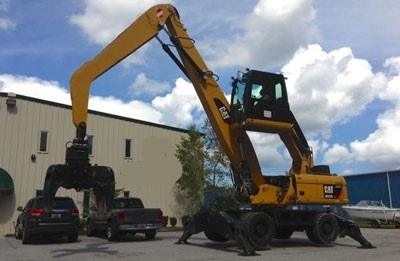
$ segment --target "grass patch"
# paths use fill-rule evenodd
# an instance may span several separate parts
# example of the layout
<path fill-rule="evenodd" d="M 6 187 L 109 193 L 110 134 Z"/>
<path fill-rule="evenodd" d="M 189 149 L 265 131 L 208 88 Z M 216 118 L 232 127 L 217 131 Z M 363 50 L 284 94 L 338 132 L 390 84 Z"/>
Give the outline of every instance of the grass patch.
<path fill-rule="evenodd" d="M 394 225 L 396 224 L 381 224 L 380 227 L 380 229 L 393 229 L 398 228 Z M 366 222 L 360 222 L 356 224 L 361 228 L 372 228 L 372 225 L 370 223 Z"/>

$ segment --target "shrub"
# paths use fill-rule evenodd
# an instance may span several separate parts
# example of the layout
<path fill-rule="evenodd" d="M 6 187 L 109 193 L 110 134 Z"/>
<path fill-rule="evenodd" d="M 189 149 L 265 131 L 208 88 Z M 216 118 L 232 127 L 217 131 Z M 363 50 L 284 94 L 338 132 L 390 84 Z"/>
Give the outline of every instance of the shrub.
<path fill-rule="evenodd" d="M 169 217 L 167 216 L 163 216 L 162 224 L 164 228 L 165 227 L 168 225 L 168 221 Z"/>
<path fill-rule="evenodd" d="M 182 224 L 185 225 L 187 225 L 185 224 L 189 221 L 190 217 L 189 215 L 185 215 L 181 217 Z"/>
<path fill-rule="evenodd" d="M 79 229 L 80 231 L 84 231 L 86 228 L 87 218 L 80 218 Z"/>
<path fill-rule="evenodd" d="M 172 227 L 175 227 L 177 223 L 177 218 L 173 217 L 170 217 L 170 223 Z"/>

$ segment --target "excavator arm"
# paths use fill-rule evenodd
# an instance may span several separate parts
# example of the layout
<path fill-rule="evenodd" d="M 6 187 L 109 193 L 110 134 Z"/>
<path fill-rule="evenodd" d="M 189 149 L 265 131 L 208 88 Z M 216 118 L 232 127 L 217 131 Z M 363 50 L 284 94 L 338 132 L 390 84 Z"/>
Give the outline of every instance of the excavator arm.
<path fill-rule="evenodd" d="M 86 62 L 77 70 L 73 74 L 70 80 L 70 86 L 72 106 L 72 117 L 73 123 L 76 128 L 76 135 L 71 146 L 67 147 L 66 164 L 53 165 L 49 169 L 46 176 L 44 189 L 45 203 L 48 209 L 54 197 L 58 187 L 81 189 L 91 187 L 98 187 L 97 178 L 102 175 L 93 175 L 87 152 L 86 130 L 89 94 L 91 83 L 104 73 L 152 39 L 156 38 L 161 44 L 163 49 L 168 53 L 178 66 L 192 82 L 209 119 L 222 145 L 232 164 L 233 168 L 238 173 L 237 178 L 240 193 L 249 201 L 249 196 L 257 193 L 259 185 L 264 182 L 256 155 L 248 136 L 245 130 L 238 128 L 230 128 L 229 104 L 214 78 L 213 74 L 207 67 L 194 45 L 194 41 L 189 37 L 184 26 L 181 22 L 177 11 L 172 5 L 162 4 L 151 7 L 94 58 Z M 172 43 L 175 47 L 180 59 L 171 51 L 168 45 L 162 42 L 158 35 L 161 30 L 166 32 Z M 109 182 L 114 186 L 114 177 L 110 168 L 99 168 L 107 174 Z M 109 194 L 116 188 L 106 187 L 103 181 L 97 195 L 102 195 L 102 191 Z M 100 202 L 104 205 L 104 198 L 98 201 L 98 209 Z M 70 174 L 72 168 L 76 174 Z M 111 206 L 106 206 L 107 211 Z M 108 198 L 106 202 L 111 202 Z"/>
<path fill-rule="evenodd" d="M 263 183 L 260 167 L 253 148 L 245 131 L 230 128 L 229 104 L 214 78 L 213 74 L 207 67 L 194 45 L 194 41 L 189 37 L 176 9 L 172 5 L 162 4 L 151 7 L 106 47 L 93 59 L 85 63 L 72 75 L 70 83 L 73 117 L 73 122 L 76 127 L 87 121 L 88 102 L 90 85 L 94 80 L 152 39 L 157 38 L 163 49 L 167 52 L 193 84 L 200 100 L 225 151 L 235 168 L 239 170 L 242 162 L 240 149 L 255 161 L 248 163 L 252 166 L 250 172 L 255 174 L 250 178 L 256 183 Z M 165 31 L 176 48 L 181 60 L 174 56 L 168 45 L 163 43 L 157 35 L 161 30 Z M 236 146 L 240 140 L 242 148 Z"/>

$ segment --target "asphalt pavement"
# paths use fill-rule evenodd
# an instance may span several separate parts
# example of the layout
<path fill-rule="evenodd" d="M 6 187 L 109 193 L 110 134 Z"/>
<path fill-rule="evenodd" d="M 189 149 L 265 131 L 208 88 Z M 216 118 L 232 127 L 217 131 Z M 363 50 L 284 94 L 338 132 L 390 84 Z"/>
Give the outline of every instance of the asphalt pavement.
<path fill-rule="evenodd" d="M 157 260 L 170 261 L 187 260 L 200 261 L 213 260 L 227 260 L 231 261 L 238 260 L 322 260 L 326 261 L 333 260 L 395 260 L 399 260 L 400 254 L 400 229 L 379 229 L 363 228 L 361 233 L 377 248 L 371 249 L 359 249 L 359 243 L 348 237 L 338 238 L 336 242 L 329 246 L 321 246 L 311 243 L 303 232 L 295 232 L 289 240 L 274 240 L 267 250 L 258 251 L 256 256 L 245 257 L 240 255 L 241 251 L 234 242 L 218 243 L 210 241 L 201 233 L 193 236 L 188 240 L 190 244 L 175 245 L 182 232 L 159 232 L 153 241 L 147 241 L 143 235 L 126 236 L 117 242 L 110 242 L 102 237 L 88 237 L 84 235 L 79 235 L 78 242 L 68 243 L 65 238 L 51 239 L 39 239 L 28 245 L 23 245 L 21 240 L 17 240 L 13 237 L 0 237 L 0 260 L 51 260 L 56 259 L 81 261 L 98 260 L 144 260 L 148 261 Z"/>

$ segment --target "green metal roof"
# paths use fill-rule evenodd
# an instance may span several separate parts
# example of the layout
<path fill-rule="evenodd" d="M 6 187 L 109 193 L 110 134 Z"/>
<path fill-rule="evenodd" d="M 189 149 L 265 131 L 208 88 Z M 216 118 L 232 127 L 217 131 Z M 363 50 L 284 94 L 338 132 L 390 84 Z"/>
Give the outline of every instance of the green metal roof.
<path fill-rule="evenodd" d="M 12 179 L 9 173 L 3 169 L 1 167 L 0 170 L 0 191 L 13 191 L 14 189 L 14 184 Z"/>

